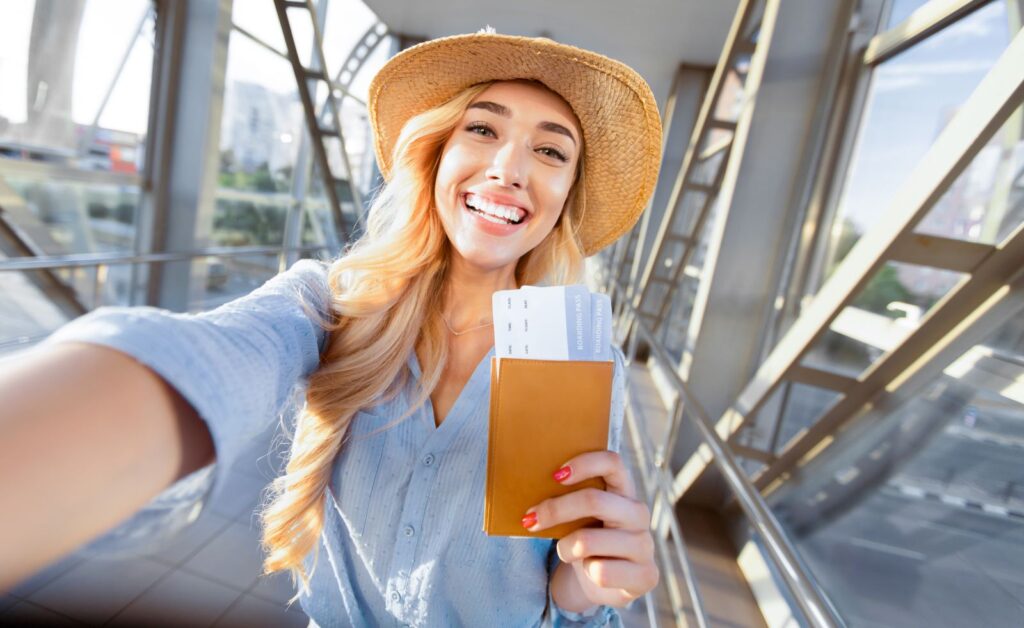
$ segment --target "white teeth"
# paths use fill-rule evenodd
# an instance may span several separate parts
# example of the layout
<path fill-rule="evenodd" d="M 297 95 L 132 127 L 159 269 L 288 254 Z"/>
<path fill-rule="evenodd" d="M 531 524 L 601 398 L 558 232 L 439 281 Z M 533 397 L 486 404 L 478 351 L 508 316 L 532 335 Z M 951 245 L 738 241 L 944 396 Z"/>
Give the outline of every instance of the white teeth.
<path fill-rule="evenodd" d="M 481 212 L 480 216 L 484 219 L 491 222 L 498 224 L 509 224 L 509 221 L 500 219 Z"/>
<path fill-rule="evenodd" d="M 466 197 L 466 204 L 482 213 L 484 213 L 504 219 L 496 222 L 517 224 L 522 220 L 521 211 L 525 216 L 525 212 L 517 208 L 493 203 L 475 194 L 468 194 Z"/>

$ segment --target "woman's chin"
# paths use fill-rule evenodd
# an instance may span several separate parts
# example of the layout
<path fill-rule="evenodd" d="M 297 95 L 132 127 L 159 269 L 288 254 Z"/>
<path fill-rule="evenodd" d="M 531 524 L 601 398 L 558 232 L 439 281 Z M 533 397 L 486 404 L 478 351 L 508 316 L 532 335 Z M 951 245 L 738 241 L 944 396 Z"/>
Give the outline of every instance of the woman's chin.
<path fill-rule="evenodd" d="M 497 271 L 517 263 L 520 256 L 509 252 L 498 252 L 484 248 L 468 248 L 453 247 L 453 252 L 465 266 L 479 271 L 488 272 Z"/>

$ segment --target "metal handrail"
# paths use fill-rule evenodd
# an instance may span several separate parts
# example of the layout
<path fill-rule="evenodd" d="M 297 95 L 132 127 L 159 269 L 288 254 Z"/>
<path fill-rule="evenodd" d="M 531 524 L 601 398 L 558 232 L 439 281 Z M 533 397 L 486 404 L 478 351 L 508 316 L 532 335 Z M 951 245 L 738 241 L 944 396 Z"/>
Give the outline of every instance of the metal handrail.
<path fill-rule="evenodd" d="M 845 625 L 834 606 L 802 563 L 788 537 L 762 497 L 739 466 L 728 444 L 721 439 L 704 409 L 675 369 L 664 346 L 655 339 L 632 303 L 624 303 L 630 312 L 630 324 L 647 342 L 658 365 L 667 376 L 670 383 L 695 412 L 684 412 L 683 416 L 690 415 L 725 479 L 751 524 L 763 540 L 768 555 L 781 575 L 795 602 L 811 626 L 829 627 Z"/>
<path fill-rule="evenodd" d="M 299 252 L 300 253 L 331 249 L 326 244 L 296 247 L 257 246 L 243 247 L 212 247 L 190 251 L 141 254 L 128 253 L 120 254 L 81 254 L 77 255 L 0 259 L 0 271 L 22 271 L 46 269 L 73 268 L 139 263 L 151 263 L 181 261 L 208 256 L 233 257 L 252 255 L 277 255 L 283 253 Z"/>
<path fill-rule="evenodd" d="M 687 589 L 699 628 L 708 628 L 708 620 L 703 599 L 698 587 L 692 564 L 689 559 L 685 540 L 678 522 L 669 510 L 668 517 L 669 531 L 676 540 L 675 555 L 682 568 Z M 653 472 L 650 477 L 641 470 L 644 489 L 653 509 L 659 497 L 670 510 L 671 506 L 671 480 L 664 468 L 652 464 Z M 640 447 L 639 453 L 647 460 L 653 460 L 653 448 L 646 433 L 637 422 L 636 414 L 632 406 L 634 398 L 628 385 L 626 391 L 626 408 L 625 417 L 635 445 Z M 655 536 L 657 547 L 667 568 L 671 565 L 664 538 L 659 531 Z M 674 583 L 674 573 L 666 573 L 670 583 Z M 649 486 L 650 481 L 654 483 L 653 487 Z"/>

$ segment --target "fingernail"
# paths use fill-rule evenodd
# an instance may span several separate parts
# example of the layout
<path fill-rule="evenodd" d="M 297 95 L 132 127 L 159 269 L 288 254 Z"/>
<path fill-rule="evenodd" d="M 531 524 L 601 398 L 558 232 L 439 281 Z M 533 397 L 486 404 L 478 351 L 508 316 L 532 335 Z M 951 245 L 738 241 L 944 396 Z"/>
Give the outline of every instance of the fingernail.
<path fill-rule="evenodd" d="M 528 529 L 535 525 L 537 521 L 537 517 L 536 512 L 530 512 L 525 515 L 521 520 L 523 527 Z"/>
<path fill-rule="evenodd" d="M 567 465 L 562 467 L 553 474 L 554 479 L 559 482 L 566 480 L 571 474 L 571 468 Z"/>

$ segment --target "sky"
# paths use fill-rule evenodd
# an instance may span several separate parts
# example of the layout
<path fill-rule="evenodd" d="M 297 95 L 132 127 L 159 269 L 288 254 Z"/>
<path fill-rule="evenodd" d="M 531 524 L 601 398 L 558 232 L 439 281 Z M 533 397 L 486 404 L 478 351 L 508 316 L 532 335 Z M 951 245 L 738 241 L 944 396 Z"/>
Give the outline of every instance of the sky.
<path fill-rule="evenodd" d="M 116 11 L 110 2 L 92 0 L 86 3 L 76 51 L 76 70 L 73 83 L 72 102 L 72 115 L 75 122 L 88 124 L 92 122 L 121 60 L 130 44 L 134 48 L 103 117 L 100 125 L 138 133 L 145 132 L 148 115 L 148 96 L 152 57 L 151 46 L 144 37 L 133 43 L 131 38 L 140 19 L 149 6 L 148 0 L 118 0 Z M 27 55 L 35 0 L 4 0 L 0 27 L 0 114 L 15 123 L 25 120 Z M 151 34 L 151 27 L 143 35 Z"/>
<path fill-rule="evenodd" d="M 76 123 L 90 124 L 98 112 L 104 95 L 126 50 L 131 49 L 127 64 L 100 119 L 100 126 L 142 134 L 146 131 L 152 56 L 152 21 L 148 23 L 138 39 L 132 40 L 136 26 L 150 6 L 149 0 L 87 0 L 76 50 L 72 100 L 72 116 Z M 29 40 L 35 0 L 3 0 L 0 25 L 0 115 L 15 123 L 24 121 L 26 116 L 26 71 Z M 282 92 L 294 91 L 295 80 L 289 65 L 242 37 L 234 36 L 228 62 L 228 79 L 257 83 Z M 329 7 L 324 38 L 329 67 L 337 67 L 347 56 L 354 43 L 377 18 L 360 0 L 335 0 Z M 272 3 L 239 0 L 234 3 L 232 21 L 284 52 L 284 42 Z M 299 51 L 309 51 L 313 28 L 307 26 L 295 31 Z M 365 96 L 372 70 L 357 76 L 355 91 Z M 387 54 L 386 45 L 376 50 L 373 66 L 382 63 Z M 294 20 L 303 17 L 301 10 Z"/>
<path fill-rule="evenodd" d="M 864 232 L 890 209 L 887 204 L 952 116 L 965 102 L 1008 44 L 1010 37 L 1004 2 L 998 1 L 989 4 L 918 45 L 883 63 L 876 69 L 849 173 L 845 183 L 840 213 L 850 217 Z"/>

